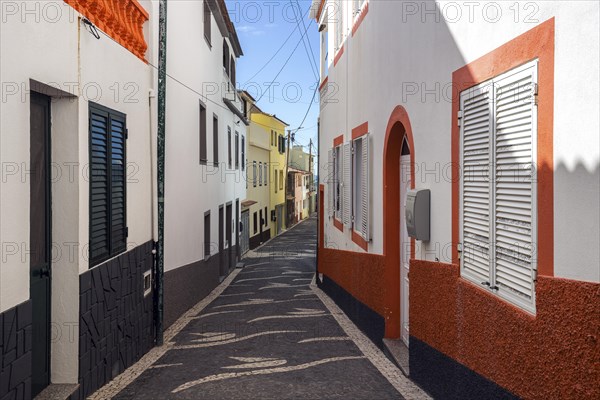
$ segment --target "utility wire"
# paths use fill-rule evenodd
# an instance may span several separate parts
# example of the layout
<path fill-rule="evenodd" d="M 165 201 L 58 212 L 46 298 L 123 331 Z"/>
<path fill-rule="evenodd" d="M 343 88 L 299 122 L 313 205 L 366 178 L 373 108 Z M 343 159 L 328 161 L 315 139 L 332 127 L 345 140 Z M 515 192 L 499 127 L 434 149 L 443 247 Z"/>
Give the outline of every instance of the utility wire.
<path fill-rule="evenodd" d="M 307 55 L 309 59 L 309 63 L 311 63 L 311 68 L 315 74 L 315 79 L 319 82 L 319 69 L 317 65 L 312 47 L 309 36 L 305 39 L 308 43 L 308 48 L 307 47 L 303 39 L 303 42 Z M 305 32 L 307 32 L 307 27 L 305 23 L 304 18 L 300 18 L 303 27 Z M 299 10 L 302 17 L 301 7 L 298 1 L 299 0 L 295 0 Z M 296 16 L 296 12 L 294 9 L 294 13 L 296 18 L 296 22 L 299 28 L 299 22 Z M 292 0 L 290 0 L 290 4 L 293 6 Z M 309 47 L 310 51 L 308 49 Z"/>
<path fill-rule="evenodd" d="M 279 53 L 287 43 L 299 27 L 297 24 L 296 26 L 291 32 L 284 42 L 283 43 L 275 53 L 252 77 L 246 80 L 245 84 L 251 81 L 270 64 L 270 63 Z M 309 9 L 306 14 L 304 14 L 303 18 L 307 15 L 310 10 L 311 9 Z"/>
<path fill-rule="evenodd" d="M 229 108 L 213 100 L 199 92 L 180 80 L 171 75 L 166 72 L 166 76 L 192 92 L 196 94 L 207 101 L 214 104 L 219 107 L 227 111 L 231 111 Z M 118 42 L 106 33 L 101 30 L 99 30 L 100 33 L 115 43 L 124 48 L 125 48 L 122 44 Z M 275 128 L 273 126 L 267 125 L 252 121 L 254 123 L 265 127 L 271 129 Z M 146 60 L 148 65 L 158 71 L 158 67 L 151 63 L 150 61 Z M 313 94 L 312 100 L 309 104 L 308 110 L 310 111 L 313 102 L 315 97 L 316 91 Z M 294 50 L 288 59 L 288 63 L 291 57 L 295 52 L 300 43 L 299 41 Z M 308 111 L 303 121 L 304 124 Z M 262 93 L 261 98 L 263 97 L 265 92 Z M 287 63 L 284 64 L 284 68 Z M 280 74 L 283 69 L 280 70 Z M 302 124 L 299 125 L 302 126 Z"/>
<path fill-rule="evenodd" d="M 262 93 L 260 97 L 256 102 L 257 103 L 259 102 L 270 89 L 289 62 L 299 46 L 307 32 L 305 31 L 302 35 L 300 41 L 297 43 L 292 52 L 283 65 L 275 77 L 271 82 L 267 88 L 267 90 Z M 309 28 L 313 21 L 311 19 L 311 23 L 309 24 Z M 314 100 L 314 95 L 313 98 Z"/>
<path fill-rule="evenodd" d="M 291 0 L 290 0 L 290 4 L 292 7 L 294 12 L 294 16 L 296 20 L 296 24 L 301 33 L 301 30 L 300 26 L 299 19 L 301 19 L 304 27 L 304 34 L 301 39 L 304 48 L 312 71 L 314 76 L 316 80 L 319 80 L 319 72 L 317 66 L 313 65 L 313 61 L 314 57 L 311 58 L 311 55 L 305 42 L 304 38 L 307 33 L 307 28 L 304 22 L 304 18 L 298 18 L 294 4 Z M 310 46 L 310 40 L 308 37 L 307 39 Z M 297 4 L 300 11 L 301 9 L 298 3 Z M 301 15 L 301 10 L 300 12 Z M 312 46 L 311 49 L 312 51 Z"/>

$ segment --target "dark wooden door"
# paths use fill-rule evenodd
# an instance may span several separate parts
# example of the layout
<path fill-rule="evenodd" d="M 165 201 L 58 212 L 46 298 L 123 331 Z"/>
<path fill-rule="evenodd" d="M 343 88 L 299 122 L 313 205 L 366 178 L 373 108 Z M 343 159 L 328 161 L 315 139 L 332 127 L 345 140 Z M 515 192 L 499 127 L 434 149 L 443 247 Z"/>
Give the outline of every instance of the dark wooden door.
<path fill-rule="evenodd" d="M 232 249 L 233 245 L 232 240 L 232 204 L 228 203 L 226 206 L 225 230 L 226 236 L 226 242 L 228 243 L 228 247 L 227 251 L 228 255 L 228 270 L 230 270 L 232 266 L 233 262 L 233 253 Z"/>
<path fill-rule="evenodd" d="M 235 235 L 236 241 L 236 262 L 233 264 L 236 265 L 238 260 L 239 260 L 241 248 L 240 247 L 240 204 L 239 199 L 236 199 L 235 208 L 235 231 L 236 237 Z"/>
<path fill-rule="evenodd" d="M 219 237 L 218 241 L 219 249 L 219 266 L 220 276 L 226 275 L 226 265 L 227 265 L 224 252 L 224 227 L 225 223 L 224 214 L 224 207 L 220 205 L 219 210 Z"/>
<path fill-rule="evenodd" d="M 50 384 L 50 322 L 51 280 L 50 276 L 51 266 L 51 222 L 50 157 L 50 101 L 48 97 L 32 93 L 30 107 L 30 161 L 31 169 L 30 192 L 30 296 L 32 304 L 32 396 L 36 395 Z"/>

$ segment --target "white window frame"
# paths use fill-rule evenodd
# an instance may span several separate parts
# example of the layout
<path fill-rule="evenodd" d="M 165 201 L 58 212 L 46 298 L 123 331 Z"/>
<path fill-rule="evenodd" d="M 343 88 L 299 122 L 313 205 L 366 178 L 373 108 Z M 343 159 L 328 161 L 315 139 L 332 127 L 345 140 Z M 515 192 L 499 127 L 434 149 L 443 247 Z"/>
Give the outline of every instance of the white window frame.
<path fill-rule="evenodd" d="M 339 145 L 333 148 L 334 158 L 334 185 L 334 191 L 333 195 L 334 205 L 333 216 L 340 222 L 342 218 L 342 190 L 343 192 L 342 184 L 342 147 L 343 146 Z"/>
<path fill-rule="evenodd" d="M 488 157 L 489 163 L 488 178 L 494 177 L 490 185 L 490 194 L 489 198 L 490 216 L 489 252 L 488 256 L 489 268 L 489 282 L 481 282 L 481 277 L 474 274 L 465 268 L 464 229 L 463 223 L 464 193 L 464 177 L 465 171 L 463 163 L 464 154 L 463 149 L 464 143 L 463 136 L 464 124 L 462 120 L 462 111 L 459 111 L 460 137 L 459 139 L 461 176 L 459 186 L 459 204 L 460 266 L 461 276 L 479 286 L 487 288 L 490 292 L 508 302 L 532 314 L 536 314 L 537 246 L 537 233 L 538 227 L 537 214 L 538 210 L 537 197 L 537 169 L 535 165 L 537 158 L 537 136 L 538 132 L 537 119 L 537 82 L 538 60 L 535 60 L 497 76 L 474 87 L 460 93 L 460 109 L 463 110 L 463 94 L 468 98 L 469 93 L 483 89 L 488 91 L 488 95 L 492 100 L 490 104 L 490 128 Z M 496 252 L 496 194 L 497 190 L 496 183 L 497 163 L 495 145 L 497 136 L 496 121 L 496 106 L 495 101 L 499 82 L 514 75 L 525 73 L 529 70 L 531 77 L 531 82 L 533 87 L 529 95 L 532 103 L 531 122 L 531 158 L 532 166 L 530 233 L 532 246 L 531 253 L 531 298 L 529 299 L 515 293 L 509 289 L 502 290 L 502 287 L 497 287 Z"/>
<path fill-rule="evenodd" d="M 370 188 L 370 147 L 369 143 L 371 134 L 367 133 L 352 140 L 352 160 L 351 164 L 352 176 L 352 197 L 351 201 L 352 205 L 352 219 L 354 232 L 368 242 L 371 240 L 371 234 L 370 223 L 371 225 Z M 361 141 L 360 152 L 357 143 Z M 360 171 L 361 173 L 359 176 L 358 169 L 359 164 L 361 167 Z M 363 218 L 365 223 L 365 229 L 363 229 Z M 360 215 L 357 211 L 361 209 Z M 366 157 L 366 162 L 363 158 Z"/>
<path fill-rule="evenodd" d="M 352 0 L 352 7 L 353 22 L 356 22 L 362 13 L 367 4 L 369 0 Z"/>
<path fill-rule="evenodd" d="M 335 26 L 334 37 L 334 53 L 337 53 L 342 47 L 344 42 L 345 10 L 346 10 L 345 5 L 346 2 L 343 0 L 336 0 L 334 4 L 334 10 L 335 12 L 333 21 Z"/>

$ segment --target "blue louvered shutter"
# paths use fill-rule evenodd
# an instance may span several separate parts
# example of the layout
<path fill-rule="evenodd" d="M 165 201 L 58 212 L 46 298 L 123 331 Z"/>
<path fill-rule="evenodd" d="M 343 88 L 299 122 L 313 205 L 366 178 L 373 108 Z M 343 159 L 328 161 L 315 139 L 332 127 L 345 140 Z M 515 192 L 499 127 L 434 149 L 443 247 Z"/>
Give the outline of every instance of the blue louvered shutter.
<path fill-rule="evenodd" d="M 125 116 L 96 105 L 90 105 L 90 227 L 89 252 L 91 267 L 125 250 L 127 237 L 126 210 L 126 137 L 127 133 Z"/>
<path fill-rule="evenodd" d="M 108 138 L 109 126 L 109 118 L 107 113 L 99 112 L 91 112 L 90 117 L 90 138 L 91 142 L 90 177 L 90 241 L 89 246 L 90 264 L 94 264 L 109 257 L 110 251 L 110 229 L 109 216 L 110 210 L 109 191 L 109 155 L 110 151 Z"/>

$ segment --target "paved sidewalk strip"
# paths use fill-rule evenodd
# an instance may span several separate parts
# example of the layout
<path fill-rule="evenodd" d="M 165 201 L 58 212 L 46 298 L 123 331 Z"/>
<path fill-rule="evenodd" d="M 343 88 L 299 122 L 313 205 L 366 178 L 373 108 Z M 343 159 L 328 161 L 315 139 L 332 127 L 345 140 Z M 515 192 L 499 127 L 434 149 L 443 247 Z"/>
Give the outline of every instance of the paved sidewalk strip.
<path fill-rule="evenodd" d="M 348 319 L 332 301 L 313 284 L 316 256 L 316 219 L 312 218 L 268 242 L 265 246 L 251 253 L 244 269 L 235 271 L 205 299 L 192 308 L 165 332 L 165 345 L 152 350 L 137 363 L 91 397 L 96 399 L 276 399 L 428 399 L 427 395 L 402 374 Z"/>

